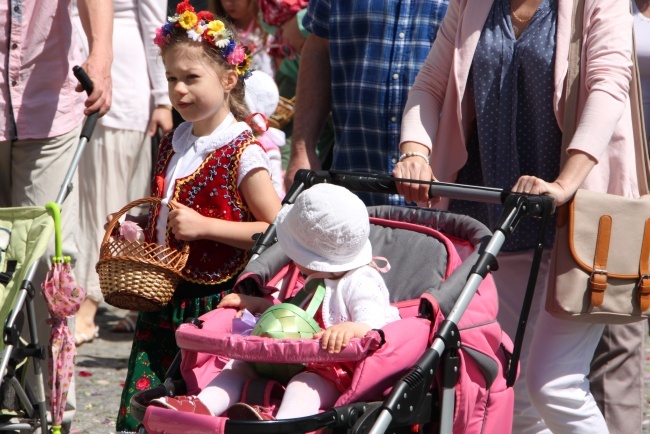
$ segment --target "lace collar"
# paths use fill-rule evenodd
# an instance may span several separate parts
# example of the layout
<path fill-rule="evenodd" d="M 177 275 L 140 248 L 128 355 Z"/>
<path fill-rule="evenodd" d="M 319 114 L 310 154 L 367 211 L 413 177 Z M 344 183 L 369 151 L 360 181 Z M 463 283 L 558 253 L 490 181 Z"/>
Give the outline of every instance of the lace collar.
<path fill-rule="evenodd" d="M 175 153 L 184 154 L 193 146 L 195 153 L 211 153 L 229 143 L 245 131 L 251 131 L 250 127 L 244 122 L 239 122 L 232 124 L 234 116 L 230 113 L 224 120 L 209 136 L 197 137 L 192 134 L 192 122 L 183 122 L 177 127 L 172 140 L 172 146 Z"/>

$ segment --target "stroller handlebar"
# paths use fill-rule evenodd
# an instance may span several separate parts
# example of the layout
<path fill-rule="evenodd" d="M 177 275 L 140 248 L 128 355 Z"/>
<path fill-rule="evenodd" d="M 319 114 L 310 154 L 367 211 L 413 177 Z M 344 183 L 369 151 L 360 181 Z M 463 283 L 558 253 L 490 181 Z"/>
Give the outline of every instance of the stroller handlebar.
<path fill-rule="evenodd" d="M 79 81 L 81 85 L 85 92 L 89 95 L 93 92 L 93 82 L 82 67 L 78 66 L 73 66 L 73 72 L 75 76 Z M 86 139 L 88 142 L 94 130 L 97 120 L 99 116 L 99 111 L 96 111 L 88 116 L 86 120 L 83 125 L 80 137 Z"/>
<path fill-rule="evenodd" d="M 83 68 L 77 65 L 73 67 L 73 72 L 76 78 L 78 79 L 84 90 L 89 95 L 93 92 L 93 85 L 92 81 Z"/>
<path fill-rule="evenodd" d="M 531 216 L 541 216 L 546 208 L 554 211 L 555 205 L 554 200 L 551 196 L 514 193 L 504 189 L 441 182 L 437 181 L 424 181 L 396 178 L 389 175 L 377 174 L 330 171 L 316 171 L 304 169 L 300 169 L 295 174 L 293 183 L 282 201 L 283 206 L 294 203 L 298 195 L 304 190 L 316 184 L 323 183 L 329 183 L 345 187 L 352 191 L 369 193 L 398 194 L 396 182 L 401 181 L 426 184 L 430 186 L 429 197 L 444 197 L 479 202 L 497 204 L 505 204 L 507 200 L 511 201 L 515 200 L 519 202 L 522 213 Z M 256 238 L 255 244 L 251 250 L 252 255 L 251 260 L 255 259 L 275 241 L 275 224 L 271 224 L 267 230 Z"/>
<path fill-rule="evenodd" d="M 513 193 L 508 190 L 496 188 L 434 181 L 423 181 L 399 178 L 395 178 L 390 175 L 332 171 L 314 171 L 302 169 L 296 172 L 294 182 L 285 199 L 286 203 L 292 203 L 295 198 L 303 189 L 308 188 L 318 183 L 330 183 L 345 187 L 352 191 L 369 193 L 398 194 L 396 183 L 402 181 L 429 185 L 429 197 L 442 197 L 479 202 L 497 204 L 504 204 L 509 196 L 519 196 L 524 197 L 526 201 L 532 204 L 538 204 L 537 210 L 532 210 L 529 214 L 535 215 L 540 214 L 543 207 L 548 206 L 548 201 L 553 202 L 553 198 L 546 195 L 537 195 L 518 193 Z"/>
<path fill-rule="evenodd" d="M 55 202 L 61 206 L 65 199 L 72 189 L 72 182 L 71 182 L 86 144 L 90 139 L 94 130 L 99 114 L 99 109 L 86 118 L 81 131 L 79 144 L 75 152 L 75 154 L 64 179 Z M 89 96 L 93 90 L 93 82 L 81 66 L 73 66 L 73 73 Z"/>

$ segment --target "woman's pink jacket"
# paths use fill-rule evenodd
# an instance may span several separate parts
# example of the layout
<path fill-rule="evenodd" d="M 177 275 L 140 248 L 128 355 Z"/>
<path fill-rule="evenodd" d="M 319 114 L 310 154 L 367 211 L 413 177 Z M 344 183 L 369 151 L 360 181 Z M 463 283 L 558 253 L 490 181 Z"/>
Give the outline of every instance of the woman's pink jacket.
<path fill-rule="evenodd" d="M 585 4 L 578 107 L 579 130 L 568 148 L 583 151 L 599 161 L 583 183 L 581 188 L 638 198 L 632 122 L 628 95 L 631 77 L 632 36 L 631 17 L 628 2 L 619 0 L 584 0 Z M 452 181 L 468 159 L 465 145 L 474 114 L 466 86 L 473 57 L 481 32 L 494 0 L 451 0 L 449 7 L 434 44 L 410 93 L 403 120 L 401 141 L 415 141 L 431 148 L 431 165 L 435 176 L 442 181 Z M 564 89 L 567 70 L 573 4 L 571 0 L 559 0 L 555 62 L 553 106 L 558 124 L 563 129 L 564 111 Z M 588 96 L 597 91 L 597 108 L 581 118 Z M 613 126 L 603 131 L 602 125 Z"/>

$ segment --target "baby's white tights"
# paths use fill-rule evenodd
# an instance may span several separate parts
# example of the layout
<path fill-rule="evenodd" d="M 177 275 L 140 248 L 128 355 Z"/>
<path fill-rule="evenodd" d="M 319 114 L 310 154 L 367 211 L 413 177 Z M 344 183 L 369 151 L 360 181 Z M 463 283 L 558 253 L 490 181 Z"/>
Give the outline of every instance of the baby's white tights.
<path fill-rule="evenodd" d="M 334 384 L 315 373 L 303 372 L 293 377 L 287 386 L 282 402 L 276 417 L 278 419 L 285 419 L 301 417 L 317 414 L 320 408 L 331 408 L 339 397 L 340 393 Z M 230 360 L 224 368 L 198 395 L 199 399 L 216 415 L 220 415 L 241 399 L 241 393 L 246 380 L 258 377 L 252 366 L 246 362 Z"/>
<path fill-rule="evenodd" d="M 283 399 L 275 419 L 289 419 L 313 415 L 318 413 L 321 408 L 326 409 L 333 406 L 341 394 L 333 383 L 317 374 L 312 372 L 304 372 L 296 375 L 292 378 L 287 386 Z"/>

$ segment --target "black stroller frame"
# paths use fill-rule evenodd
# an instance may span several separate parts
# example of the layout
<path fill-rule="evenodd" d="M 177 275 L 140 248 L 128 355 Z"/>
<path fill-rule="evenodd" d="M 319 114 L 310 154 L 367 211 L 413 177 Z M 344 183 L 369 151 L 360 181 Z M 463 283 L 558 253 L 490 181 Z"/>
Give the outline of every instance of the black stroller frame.
<path fill-rule="evenodd" d="M 46 359 L 47 353 L 46 348 L 40 344 L 38 337 L 34 301 L 37 291 L 33 282 L 38 266 L 38 261 L 30 267 L 25 278 L 21 283 L 15 303 L 3 326 L 3 341 L 6 347 L 0 354 L 0 385 L 6 383 L 11 385 L 29 421 L 22 423 L 16 423 L 12 422 L 0 423 L 0 431 L 14 431 L 23 430 L 34 431 L 40 428 L 42 433 L 47 431 L 47 413 L 48 405 L 46 401 L 44 380 L 41 365 L 38 361 Z M 78 145 L 55 201 L 60 207 L 73 189 L 72 180 L 85 147 L 89 140 L 95 127 L 99 114 L 98 110 L 87 117 L 82 128 Z M 35 377 L 35 391 L 32 391 L 28 383 L 24 388 L 16 375 L 15 370 L 19 362 L 26 358 L 31 358 L 35 360 L 33 366 Z M 81 67 L 75 65 L 73 72 L 88 95 L 92 94 L 93 86 L 92 81 Z M 22 330 L 26 313 L 30 342 L 23 346 L 20 342 Z M 8 282 L 11 278 L 11 273 L 3 273 L 2 278 Z"/>
<path fill-rule="evenodd" d="M 395 385 L 385 401 L 370 403 L 354 403 L 333 408 L 312 416 L 294 419 L 258 422 L 227 420 L 224 431 L 229 434 L 285 434 L 314 431 L 327 428 L 336 434 L 385 433 L 411 432 L 411 425 L 431 422 L 434 407 L 438 408 L 439 434 L 452 434 L 455 399 L 455 387 L 459 374 L 459 351 L 461 344 L 458 324 L 481 283 L 490 271 L 499 269 L 496 256 L 519 222 L 526 217 L 539 217 L 542 222 L 521 313 L 512 356 L 509 362 L 507 385 L 512 386 L 516 378 L 519 356 L 538 272 L 547 221 L 555 206 L 553 198 L 546 195 L 519 194 L 499 189 L 448 183 L 405 180 L 404 181 L 430 184 L 429 197 L 444 197 L 504 205 L 497 227 L 493 229 L 493 235 L 481 251 L 456 302 L 436 333 L 432 344 L 414 366 Z M 403 180 L 391 176 L 330 171 L 299 170 L 295 175 L 294 182 L 283 200 L 283 205 L 293 203 L 302 191 L 318 183 L 331 183 L 359 192 L 397 194 L 396 182 Z M 183 384 L 173 380 L 179 376 L 180 352 L 168 373 L 167 379 L 158 389 L 171 396 L 185 393 Z M 267 230 L 258 237 L 252 251 L 251 262 L 276 241 L 275 224 L 271 224 Z M 434 404 L 435 398 L 428 392 L 438 368 L 442 368 L 441 401 Z M 142 420 L 146 408 L 136 393 L 131 402 L 131 414 Z M 420 308 L 420 316 L 430 316 L 428 312 L 422 312 L 424 304 Z M 147 433 L 142 426 L 140 434 Z"/>

